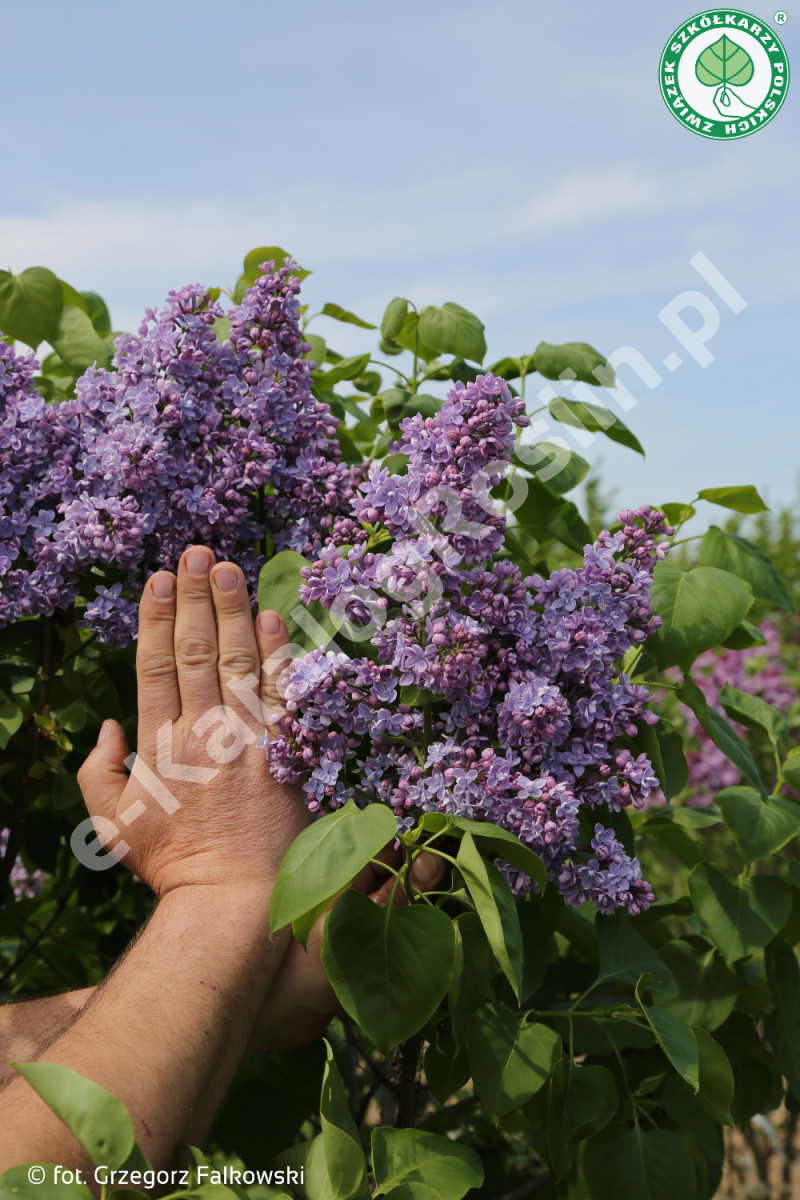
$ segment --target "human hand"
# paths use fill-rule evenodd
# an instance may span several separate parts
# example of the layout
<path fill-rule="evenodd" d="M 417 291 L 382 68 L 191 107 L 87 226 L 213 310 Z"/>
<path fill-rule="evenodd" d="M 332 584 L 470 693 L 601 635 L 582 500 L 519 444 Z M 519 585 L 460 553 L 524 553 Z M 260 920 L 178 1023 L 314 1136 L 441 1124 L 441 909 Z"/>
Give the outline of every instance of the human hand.
<path fill-rule="evenodd" d="M 284 852 L 310 818 L 296 793 L 274 782 L 258 740 L 264 726 L 256 695 L 268 716 L 281 705 L 276 683 L 288 639 L 284 623 L 275 613 L 261 613 L 255 629 L 242 575 L 232 564 L 217 564 L 209 574 L 191 577 L 186 569 L 187 550 L 179 566 L 177 588 L 170 597 L 156 594 L 175 577 L 164 571 L 151 578 L 142 597 L 137 665 L 139 680 L 139 754 L 148 770 L 158 775 L 159 740 L 172 746 L 170 762 L 184 764 L 192 772 L 218 770 L 210 781 L 162 781 L 182 807 L 169 815 L 146 788 L 140 766 L 129 779 L 125 765 L 129 750 L 123 731 L 115 722 L 106 722 L 102 738 L 78 774 L 88 811 L 95 818 L 113 822 L 131 848 L 121 860 L 162 896 L 173 887 L 201 883 L 254 887 L 254 903 L 268 905 L 272 883 Z M 288 1049 L 307 1043 L 325 1029 L 338 1005 L 320 960 L 323 917 L 310 934 L 307 951 L 293 939 L 264 1002 L 250 1042 L 249 1053 Z M 220 765 L 206 749 L 215 724 L 197 734 L 197 722 L 231 702 L 236 715 L 254 735 L 232 762 Z M 353 885 L 381 905 L 388 902 L 395 876 L 369 864 Z M 444 870 L 442 859 L 424 853 L 417 858 L 412 881 L 419 891 L 435 887 Z M 217 582 L 222 571 L 232 571 L 236 588 L 222 592 Z M 147 810 L 127 827 L 122 815 L 141 802 Z M 389 866 L 400 865 L 400 852 L 387 847 L 382 856 Z M 393 893 L 395 904 L 408 903 L 402 886 Z M 253 687 L 243 689 L 241 681 L 253 677 Z M 209 568 L 214 556 L 203 550 Z M 268 633 L 264 618 L 274 618 Z M 254 713 L 241 699 L 248 696 Z"/>
<path fill-rule="evenodd" d="M 129 749 L 122 729 L 114 722 L 105 723 L 98 745 L 77 774 L 86 804 L 104 843 L 161 898 L 180 886 L 234 886 L 240 895 L 248 890 L 266 906 L 281 860 L 292 841 L 310 819 L 298 791 L 274 782 L 259 741 L 264 731 L 264 717 L 279 705 L 276 683 L 282 646 L 289 640 L 278 613 L 262 611 L 255 627 L 243 573 L 233 563 L 214 564 L 214 554 L 207 547 L 191 547 L 181 558 L 177 575 L 161 570 L 148 581 L 141 599 L 137 665 L 139 704 L 138 750 L 130 778 L 124 769 Z"/>

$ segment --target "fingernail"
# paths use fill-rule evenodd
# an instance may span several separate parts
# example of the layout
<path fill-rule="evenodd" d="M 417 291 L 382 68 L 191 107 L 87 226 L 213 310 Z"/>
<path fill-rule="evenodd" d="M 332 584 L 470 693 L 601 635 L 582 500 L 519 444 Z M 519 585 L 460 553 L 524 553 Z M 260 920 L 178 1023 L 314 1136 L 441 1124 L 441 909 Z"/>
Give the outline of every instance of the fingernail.
<path fill-rule="evenodd" d="M 412 865 L 411 876 L 412 882 L 419 887 L 426 887 L 436 879 L 440 869 L 439 858 L 427 852 L 423 852 L 415 858 Z"/>
<path fill-rule="evenodd" d="M 186 561 L 186 568 L 189 575 L 199 577 L 207 574 L 210 569 L 211 561 L 209 553 L 205 550 L 201 549 L 193 549 L 187 554 Z"/>
<path fill-rule="evenodd" d="M 262 633 L 268 636 L 274 636 L 279 632 L 281 625 L 280 617 L 276 613 L 269 611 L 260 613 L 258 620 L 259 626 Z"/>
<path fill-rule="evenodd" d="M 229 593 L 235 591 L 237 586 L 238 580 L 236 571 L 230 568 L 221 568 L 214 572 L 212 578 L 218 590 L 224 593 Z"/>
<path fill-rule="evenodd" d="M 152 585 L 152 590 L 155 597 L 164 600 L 171 598 L 174 591 L 174 578 L 169 572 L 160 572 L 153 576 Z"/>
<path fill-rule="evenodd" d="M 114 720 L 107 720 L 102 725 L 98 736 L 97 743 L 99 744 L 107 740 L 113 734 L 114 728 Z"/>

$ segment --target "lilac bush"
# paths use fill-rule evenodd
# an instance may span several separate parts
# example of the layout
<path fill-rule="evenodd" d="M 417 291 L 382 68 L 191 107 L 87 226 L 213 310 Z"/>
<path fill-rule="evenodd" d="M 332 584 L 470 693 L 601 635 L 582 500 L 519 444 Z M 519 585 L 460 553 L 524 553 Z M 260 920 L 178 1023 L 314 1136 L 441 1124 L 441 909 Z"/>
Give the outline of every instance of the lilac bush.
<path fill-rule="evenodd" d="M 760 627 L 767 643 L 740 651 L 727 649 L 719 653 L 707 651 L 698 658 L 695 665 L 695 680 L 710 705 L 718 706 L 720 692 L 726 683 L 741 691 L 759 696 L 785 715 L 792 704 L 798 700 L 798 693 L 789 681 L 781 657 L 781 633 L 773 623 L 766 622 Z M 737 768 L 705 734 L 696 716 L 690 712 L 686 714 L 689 733 L 696 745 L 688 749 L 686 756 L 689 770 L 687 803 L 697 807 L 710 806 L 717 792 L 741 783 L 741 774 Z M 733 723 L 738 733 L 746 733 L 745 727 Z"/>
<path fill-rule="evenodd" d="M 301 598 L 333 610 L 349 636 L 371 651 L 360 657 L 321 648 L 293 662 L 284 675 L 286 711 L 280 718 L 281 733 L 266 746 L 273 772 L 280 781 L 302 782 L 311 812 L 332 811 L 353 797 L 359 805 L 381 802 L 393 808 L 400 833 L 412 827 L 419 814 L 436 811 L 493 823 L 511 831 L 538 853 L 569 904 L 591 900 L 604 912 L 620 907 L 636 914 L 654 898 L 636 859 L 628 856 L 615 832 L 598 819 L 602 812 L 642 806 L 658 785 L 650 760 L 619 743 L 658 718 L 648 707 L 648 692 L 618 669 L 624 651 L 642 642 L 659 625 L 649 597 L 655 563 L 666 554 L 658 535 L 671 533 L 663 514 L 646 507 L 620 514 L 621 527 L 585 547 L 583 566 L 523 578 L 518 567 L 502 556 L 506 521 L 490 498 L 509 464 L 516 430 L 527 425 L 523 402 L 512 397 L 504 381 L 487 373 L 468 385 L 459 382 L 435 417 L 412 416 L 402 422 L 400 451 L 409 457 L 405 475 L 375 466 L 355 491 L 346 533 L 333 530 L 317 559 L 304 569 Z M 516 893 L 530 889 L 528 877 L 507 871 Z"/>
<path fill-rule="evenodd" d="M 194 541 L 208 544 L 219 557 L 236 558 L 255 588 L 268 534 L 274 546 L 314 553 L 349 499 L 360 472 L 342 463 L 334 416 L 311 393 L 310 370 L 299 322 L 299 283 L 290 260 L 276 271 L 271 263 L 229 315 L 230 338 L 222 342 L 214 327 L 224 310 L 197 284 L 172 291 L 163 310 L 148 310 L 137 335 L 118 338 L 112 370 L 89 368 L 76 384 L 76 398 L 48 406 L 32 383 L 37 361 L 0 343 L 0 624 L 68 607 L 79 595 L 81 575 L 98 566 L 111 577 L 96 585 L 85 612 L 85 622 L 104 642 L 121 647 L 136 637 L 136 600 L 147 576 L 160 567 L 175 568 L 183 549 Z"/>

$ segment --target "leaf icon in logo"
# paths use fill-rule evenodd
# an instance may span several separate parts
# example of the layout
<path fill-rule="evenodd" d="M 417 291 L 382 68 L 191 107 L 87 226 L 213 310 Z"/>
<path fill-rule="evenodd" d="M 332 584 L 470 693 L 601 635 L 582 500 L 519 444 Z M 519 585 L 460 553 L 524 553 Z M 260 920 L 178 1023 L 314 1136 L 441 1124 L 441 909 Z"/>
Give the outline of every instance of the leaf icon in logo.
<path fill-rule="evenodd" d="M 752 79 L 754 72 L 753 60 L 741 44 L 724 33 L 718 40 L 704 49 L 697 59 L 695 66 L 695 74 L 701 84 L 716 88 L 713 101 L 715 107 L 722 116 L 729 115 L 723 110 L 730 108 L 732 98 L 736 99 L 747 108 L 753 108 L 731 91 L 731 87 L 740 87 L 746 84 Z"/>

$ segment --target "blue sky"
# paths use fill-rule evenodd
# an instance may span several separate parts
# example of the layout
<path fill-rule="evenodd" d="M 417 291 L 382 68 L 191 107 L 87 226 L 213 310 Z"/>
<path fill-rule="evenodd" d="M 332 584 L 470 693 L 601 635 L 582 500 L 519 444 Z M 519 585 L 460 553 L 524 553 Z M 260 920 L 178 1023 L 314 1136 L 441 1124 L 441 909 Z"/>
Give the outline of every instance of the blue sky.
<path fill-rule="evenodd" d="M 681 1 L 547 4 L 529 0 L 477 4 L 472 0 L 408 0 L 401 6 L 357 2 L 278 4 L 270 0 L 147 0 L 74 4 L 34 0 L 4 7 L 0 199 L 0 264 L 16 269 L 46 264 L 75 285 L 103 293 L 118 327 L 134 327 L 144 309 L 187 280 L 232 285 L 244 253 L 256 244 L 281 244 L 314 272 L 303 289 L 313 307 L 331 299 L 374 321 L 398 292 L 422 304 L 454 300 L 477 312 L 487 327 L 490 358 L 531 351 L 539 341 L 586 340 L 607 353 L 629 344 L 657 366 L 674 350 L 687 360 L 652 391 L 627 370 L 622 377 L 638 403 L 625 417 L 647 449 L 646 461 L 599 438 L 585 453 L 622 504 L 688 499 L 700 488 L 753 481 L 775 504 L 794 500 L 798 468 L 797 328 L 800 305 L 798 83 L 774 121 L 755 136 L 722 144 L 691 135 L 669 115 L 658 92 L 656 63 L 670 33 L 693 10 Z M 682 291 L 707 288 L 688 260 L 702 251 L 748 301 L 738 316 L 720 304 L 720 329 L 708 344 L 715 361 L 703 369 L 681 350 L 657 314 Z M 780 32 L 795 70 L 800 70 L 800 8 L 789 6 Z M 362 349 L 361 333 L 322 321 L 317 328 L 343 353 Z"/>

